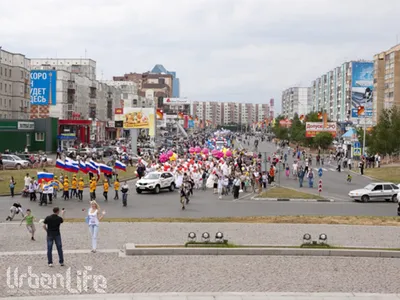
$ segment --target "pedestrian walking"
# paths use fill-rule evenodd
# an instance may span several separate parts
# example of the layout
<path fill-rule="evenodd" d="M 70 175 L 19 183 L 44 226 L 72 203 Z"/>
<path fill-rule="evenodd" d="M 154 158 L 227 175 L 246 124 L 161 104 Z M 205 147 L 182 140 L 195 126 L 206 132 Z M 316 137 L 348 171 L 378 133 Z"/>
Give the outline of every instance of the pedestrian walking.
<path fill-rule="evenodd" d="M 30 209 L 28 209 L 26 210 L 26 214 L 24 217 L 21 221 L 20 225 L 20 227 L 25 220 L 26 224 L 26 227 L 28 231 L 31 235 L 31 240 L 34 241 L 35 241 L 35 239 L 34 237 L 36 229 L 35 228 L 34 221 L 36 220 L 34 216 L 32 214 Z"/>
<path fill-rule="evenodd" d="M 45 218 L 43 227 L 47 234 L 47 250 L 48 266 L 53 268 L 53 259 L 52 255 L 53 245 L 55 242 L 59 258 L 59 262 L 61 266 L 64 266 L 64 259 L 63 255 L 62 242 L 60 230 L 60 225 L 64 222 L 63 218 L 65 213 L 65 209 L 62 209 L 60 217 L 60 209 L 57 207 L 53 207 L 53 214 Z"/>
<path fill-rule="evenodd" d="M 239 198 L 239 194 L 241 183 L 239 176 L 237 176 L 233 182 L 233 191 L 234 199 L 238 199 Z"/>
<path fill-rule="evenodd" d="M 16 183 L 13 176 L 11 176 L 10 183 L 9 185 L 11 197 L 14 197 L 14 191 Z"/>
<path fill-rule="evenodd" d="M 88 216 L 86 217 L 86 221 L 89 227 L 90 232 L 91 236 L 92 250 L 90 252 L 95 253 L 97 249 L 97 239 L 100 221 L 102 220 L 106 212 L 104 210 L 101 214 L 100 211 L 100 207 L 97 203 L 95 200 L 91 201 L 91 206 L 89 210 L 88 211 Z"/>
<path fill-rule="evenodd" d="M 120 184 L 118 179 L 116 179 L 114 183 L 114 187 L 115 195 L 114 200 L 119 200 L 119 192 Z"/>
<path fill-rule="evenodd" d="M 108 195 L 109 185 L 108 180 L 104 180 L 103 185 L 103 195 L 105 199 L 105 201 L 108 201 Z"/>
<path fill-rule="evenodd" d="M 10 214 L 6 219 L 6 221 L 12 221 L 15 216 L 16 215 L 20 213 L 24 219 L 24 215 L 21 204 L 19 203 L 13 203 L 13 204 L 10 209 Z"/>

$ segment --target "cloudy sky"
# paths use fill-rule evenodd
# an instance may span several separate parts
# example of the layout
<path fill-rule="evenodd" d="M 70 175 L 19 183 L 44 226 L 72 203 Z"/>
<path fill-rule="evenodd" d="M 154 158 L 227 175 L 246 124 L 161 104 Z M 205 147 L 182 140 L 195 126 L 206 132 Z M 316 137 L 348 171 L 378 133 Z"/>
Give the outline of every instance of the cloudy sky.
<path fill-rule="evenodd" d="M 267 102 L 273 97 L 279 111 L 281 90 L 293 86 L 308 86 L 313 79 L 347 60 L 372 59 L 372 55 L 387 49 L 396 44 L 396 36 L 400 36 L 400 0 L 148 0 L 36 0 L 0 1 L 0 46 L 9 51 L 23 53 L 30 57 L 50 57 L 69 58 L 84 57 L 87 49 L 87 56 L 97 61 L 98 76 L 106 79 L 129 72 L 142 72 L 150 70 L 155 64 L 162 64 L 169 70 L 175 70 L 181 81 L 181 95 L 194 100 L 216 101 Z"/>

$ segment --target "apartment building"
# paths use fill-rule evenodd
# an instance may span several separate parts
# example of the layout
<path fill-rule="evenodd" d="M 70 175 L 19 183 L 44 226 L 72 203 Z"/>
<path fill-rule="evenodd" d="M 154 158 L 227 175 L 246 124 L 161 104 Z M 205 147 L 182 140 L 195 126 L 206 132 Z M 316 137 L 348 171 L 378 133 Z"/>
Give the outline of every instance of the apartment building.
<path fill-rule="evenodd" d="M 139 107 L 143 105 L 143 101 L 145 101 L 144 105 L 148 104 L 147 103 L 144 97 L 139 96 L 138 91 L 138 85 L 136 82 L 132 81 L 116 81 L 108 80 L 106 81 L 100 81 L 103 83 L 109 86 L 115 87 L 116 88 L 120 90 L 121 94 L 121 99 L 122 103 L 121 107 L 130 108 L 135 107 Z"/>
<path fill-rule="evenodd" d="M 31 59 L 31 63 L 32 73 L 48 72 L 42 74 L 52 74 L 55 89 L 54 98 L 51 102 L 46 102 L 46 105 L 32 103 L 31 108 L 31 118 L 39 118 L 54 117 L 67 120 L 78 119 L 85 120 L 89 119 L 101 121 L 108 121 L 113 120 L 113 113 L 115 108 L 120 107 L 121 91 L 118 87 L 108 85 L 96 80 L 96 62 L 91 59 L 65 59 L 48 58 L 44 59 Z"/>
<path fill-rule="evenodd" d="M 114 76 L 112 81 L 130 81 L 135 82 L 138 86 L 138 92 L 139 96 L 155 100 L 162 97 L 167 98 L 173 98 L 173 83 L 174 77 L 170 74 L 160 74 L 147 72 L 145 73 L 129 73 L 122 76 Z"/>
<path fill-rule="evenodd" d="M 29 119 L 30 97 L 30 60 L 25 57 L 25 55 L 21 54 L 8 52 L 0 47 L 0 119 Z"/>
<path fill-rule="evenodd" d="M 383 109 L 388 109 L 395 105 L 400 105 L 400 44 L 399 44 L 386 51 L 379 53 L 374 56 L 374 79 L 373 110 L 377 113 L 373 115 L 374 122 L 377 122 Z"/>
<path fill-rule="evenodd" d="M 310 106 L 311 102 L 311 88 L 307 87 L 292 87 L 287 89 L 282 92 L 282 113 L 286 118 L 292 119 L 296 113 L 300 116 L 308 114 L 311 110 Z"/>
<path fill-rule="evenodd" d="M 151 73 L 158 74 L 167 74 L 172 75 L 173 80 L 172 81 L 172 97 L 175 98 L 179 98 L 180 96 L 180 82 L 179 77 L 178 79 L 175 71 L 168 71 L 163 65 L 159 64 L 158 64 L 154 66 L 154 67 L 151 71 Z"/>
<path fill-rule="evenodd" d="M 196 116 L 201 120 L 209 120 L 213 126 L 232 124 L 247 124 L 251 125 L 257 122 L 262 122 L 269 118 L 270 113 L 268 104 L 235 103 L 229 102 L 206 102 L 194 101 L 191 105 L 191 115 Z"/>

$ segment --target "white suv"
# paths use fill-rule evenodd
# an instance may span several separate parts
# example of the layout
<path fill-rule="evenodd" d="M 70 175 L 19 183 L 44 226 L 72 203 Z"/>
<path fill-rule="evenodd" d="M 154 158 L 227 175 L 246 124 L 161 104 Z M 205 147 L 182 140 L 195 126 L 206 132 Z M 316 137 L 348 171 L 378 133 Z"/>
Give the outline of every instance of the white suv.
<path fill-rule="evenodd" d="M 136 190 L 139 195 L 144 191 L 149 191 L 153 192 L 157 194 L 159 193 L 161 189 L 168 189 L 171 191 L 175 191 L 175 179 L 173 174 L 169 172 L 151 172 L 141 179 L 137 181 L 136 186 Z"/>

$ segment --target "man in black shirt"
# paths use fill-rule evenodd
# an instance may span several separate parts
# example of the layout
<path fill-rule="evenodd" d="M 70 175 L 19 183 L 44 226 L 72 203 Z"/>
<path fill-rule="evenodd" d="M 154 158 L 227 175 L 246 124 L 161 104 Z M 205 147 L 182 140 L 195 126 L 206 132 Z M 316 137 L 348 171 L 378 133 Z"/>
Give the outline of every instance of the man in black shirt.
<path fill-rule="evenodd" d="M 43 227 L 47 234 L 47 251 L 48 263 L 49 267 L 53 267 L 52 251 L 54 242 L 56 246 L 59 258 L 59 262 L 61 266 L 64 266 L 64 260 L 63 256 L 62 243 L 60 231 L 60 226 L 63 222 L 63 218 L 65 211 L 63 208 L 61 212 L 61 216 L 59 216 L 61 210 L 57 207 L 53 207 L 53 214 L 45 218 Z"/>

